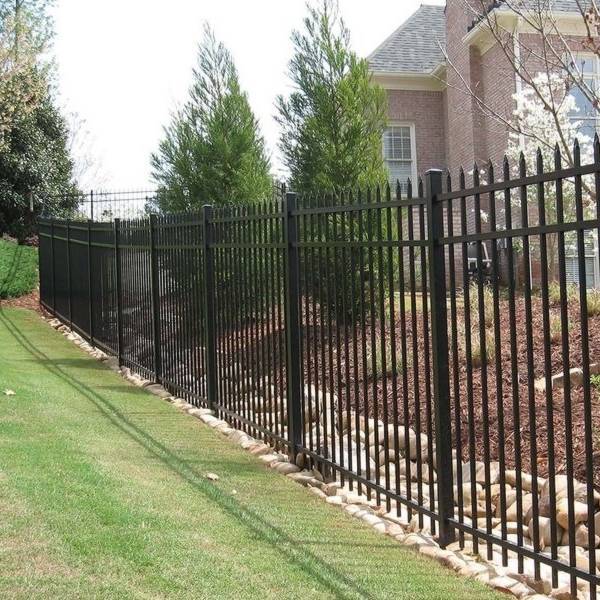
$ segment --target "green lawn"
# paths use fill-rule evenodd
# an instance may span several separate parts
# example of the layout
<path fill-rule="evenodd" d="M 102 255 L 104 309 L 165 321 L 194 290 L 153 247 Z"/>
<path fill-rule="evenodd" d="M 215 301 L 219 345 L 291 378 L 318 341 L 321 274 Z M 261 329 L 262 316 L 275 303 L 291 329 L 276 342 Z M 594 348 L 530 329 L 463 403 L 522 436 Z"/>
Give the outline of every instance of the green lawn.
<path fill-rule="evenodd" d="M 31 312 L 16 309 L 0 309 L 0 598 L 355 598 L 434 599 L 499 598 L 495 593 L 403 548 L 311 495 L 306 489 L 275 473 L 193 417 L 132 386 L 75 347 Z M 214 483 L 205 477 L 206 472 L 216 472 L 221 478 Z M 5 389 L 15 390 L 14 397 L 2 393 Z"/>
<path fill-rule="evenodd" d="M 0 299 L 20 297 L 29 293 L 34 289 L 37 284 L 38 278 L 38 266 L 37 249 L 32 247 L 19 245 L 15 243 L 0 239 Z"/>

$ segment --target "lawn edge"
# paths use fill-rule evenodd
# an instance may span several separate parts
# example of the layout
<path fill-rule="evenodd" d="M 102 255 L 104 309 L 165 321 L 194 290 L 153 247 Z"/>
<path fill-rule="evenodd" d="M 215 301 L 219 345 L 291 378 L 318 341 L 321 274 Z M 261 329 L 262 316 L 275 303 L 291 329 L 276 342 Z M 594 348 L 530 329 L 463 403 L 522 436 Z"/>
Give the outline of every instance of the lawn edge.
<path fill-rule="evenodd" d="M 331 506 L 337 506 L 351 516 L 366 523 L 379 534 L 391 537 L 403 547 L 412 550 L 435 561 L 464 578 L 473 579 L 498 591 L 521 599 L 538 600 L 560 597 L 555 594 L 566 590 L 554 590 L 550 597 L 550 588 L 546 581 L 535 580 L 530 575 L 518 573 L 508 567 L 497 565 L 474 551 L 466 533 L 464 548 L 460 548 L 459 542 L 455 542 L 444 549 L 440 547 L 435 536 L 425 527 L 419 528 L 418 519 L 407 522 L 366 496 L 349 489 L 347 484 L 343 485 L 334 479 L 325 479 L 317 469 L 302 469 L 304 456 L 299 454 L 299 464 L 290 462 L 289 457 L 267 444 L 234 427 L 229 422 L 215 416 L 215 412 L 208 408 L 199 408 L 173 395 L 162 386 L 133 373 L 128 367 L 119 366 L 118 360 L 92 345 L 76 332 L 56 318 L 43 315 L 39 317 L 74 344 L 130 383 L 171 404 L 183 412 L 198 419 L 205 425 L 221 434 L 263 462 L 267 467 L 305 487 L 313 494 Z"/>

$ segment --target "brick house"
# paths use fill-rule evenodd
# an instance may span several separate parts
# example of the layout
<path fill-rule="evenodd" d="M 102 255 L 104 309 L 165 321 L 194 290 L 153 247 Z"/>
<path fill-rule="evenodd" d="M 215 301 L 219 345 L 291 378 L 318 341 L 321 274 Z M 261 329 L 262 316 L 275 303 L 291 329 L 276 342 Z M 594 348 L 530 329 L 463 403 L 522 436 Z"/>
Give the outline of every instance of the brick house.
<path fill-rule="evenodd" d="M 384 135 L 383 152 L 392 182 L 412 179 L 432 168 L 447 170 L 455 177 L 461 165 L 468 174 L 474 163 L 485 166 L 489 160 L 499 166 L 508 146 L 509 131 L 506 125 L 483 113 L 473 95 L 465 90 L 467 85 L 492 111 L 510 121 L 515 107 L 513 95 L 520 90 L 522 83 L 484 21 L 475 17 L 482 11 L 479 0 L 446 0 L 446 6 L 423 5 L 372 52 L 367 59 L 373 79 L 386 90 L 388 103 L 388 127 Z M 581 43 L 586 32 L 576 0 L 549 0 L 557 24 L 596 85 L 600 89 L 600 61 L 592 54 L 585 53 Z M 519 41 L 527 48 L 535 48 L 536 36 L 520 18 L 501 1 L 490 2 L 488 11 L 494 11 L 499 23 L 514 34 L 515 56 L 519 51 Z M 588 111 L 583 96 L 575 94 L 581 112 L 576 119 L 583 120 L 588 136 L 600 126 L 597 110 Z M 531 73 L 543 71 L 543 66 L 531 52 L 519 58 Z M 589 283 L 600 287 L 600 270 L 597 259 L 590 257 L 594 280 Z M 536 0 L 520 0 L 520 6 L 535 6 Z"/>
<path fill-rule="evenodd" d="M 387 91 L 389 126 L 384 139 L 384 153 L 392 179 L 404 179 L 432 168 L 448 169 L 454 173 L 461 165 L 469 171 L 475 161 L 483 165 L 490 159 L 497 163 L 506 151 L 508 139 L 507 127 L 496 120 L 483 115 L 476 102 L 465 90 L 465 81 L 486 104 L 507 119 L 511 118 L 514 107 L 513 95 L 522 84 L 485 24 L 474 20 L 475 14 L 481 5 L 477 0 L 447 0 L 446 6 L 423 5 L 367 57 L 373 79 Z M 575 49 L 585 32 L 581 15 L 577 10 L 577 0 L 551 0 L 553 13 L 563 32 L 570 37 Z M 531 49 L 534 36 L 502 2 L 490 2 L 490 11 L 496 11 L 500 23 L 515 33 L 515 39 L 522 39 Z M 587 64 L 592 70 L 591 76 L 600 79 L 600 66 L 596 67 L 597 60 L 590 54 Z M 537 70 L 533 56 L 521 58 L 531 72 Z M 451 66 L 447 65 L 443 49 L 447 52 Z M 472 2 L 473 10 L 469 10 L 464 4 Z M 521 0 L 521 5 L 527 5 L 527 0 Z"/>

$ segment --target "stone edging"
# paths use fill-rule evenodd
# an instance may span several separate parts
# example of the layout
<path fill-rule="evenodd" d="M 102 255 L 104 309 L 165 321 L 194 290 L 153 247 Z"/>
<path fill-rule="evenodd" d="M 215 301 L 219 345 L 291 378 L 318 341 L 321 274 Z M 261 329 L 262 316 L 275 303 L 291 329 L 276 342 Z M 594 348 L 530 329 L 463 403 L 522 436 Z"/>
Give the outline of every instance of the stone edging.
<path fill-rule="evenodd" d="M 94 347 L 56 318 L 47 319 L 42 316 L 53 328 L 63 333 L 65 337 L 132 383 L 165 400 L 224 435 L 277 472 L 308 488 L 310 492 L 332 505 L 339 507 L 355 518 L 363 521 L 381 534 L 391 536 L 402 545 L 430 557 L 464 577 L 476 579 L 500 591 L 521 599 L 540 600 L 551 598 L 562 600 L 568 600 L 572 598 L 568 584 L 553 590 L 549 579 L 537 580 L 530 574 L 521 574 L 509 566 L 505 567 L 485 558 L 486 542 L 480 542 L 479 554 L 474 554 L 471 541 L 465 540 L 463 550 L 457 541 L 443 550 L 426 528 L 419 530 L 418 519 L 414 518 L 409 522 L 386 510 L 386 506 L 378 506 L 375 500 L 350 489 L 347 483 L 343 486 L 339 481 L 326 482 L 318 470 L 304 470 L 289 461 L 287 456 L 276 451 L 270 446 L 231 426 L 227 421 L 217 418 L 211 409 L 196 407 L 182 399 L 175 397 L 160 385 L 144 379 L 126 367 L 119 367 L 117 359 Z M 589 596 L 586 582 L 578 581 L 578 600 L 587 600 Z"/>

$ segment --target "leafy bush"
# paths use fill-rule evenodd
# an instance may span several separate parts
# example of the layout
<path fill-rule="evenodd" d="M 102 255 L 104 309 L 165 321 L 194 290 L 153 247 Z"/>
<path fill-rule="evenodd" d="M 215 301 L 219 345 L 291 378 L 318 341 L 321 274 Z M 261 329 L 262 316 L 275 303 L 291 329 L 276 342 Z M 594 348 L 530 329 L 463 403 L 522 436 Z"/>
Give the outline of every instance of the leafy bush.
<path fill-rule="evenodd" d="M 587 304 L 588 316 L 592 317 L 600 315 L 600 290 L 589 290 L 587 296 Z"/>
<path fill-rule="evenodd" d="M 38 277 L 38 272 L 37 249 L 0 239 L 0 298 L 13 298 L 25 295 L 33 291 L 37 283 Z"/>
<path fill-rule="evenodd" d="M 558 281 L 553 281 L 548 285 L 548 290 L 549 300 L 552 305 L 560 305 L 561 299 L 561 294 L 560 285 Z"/>
<path fill-rule="evenodd" d="M 491 285 L 482 285 L 483 305 L 485 313 L 484 324 L 486 328 L 491 328 L 494 323 L 494 300 L 493 289 Z M 480 316 L 479 309 L 479 286 L 475 283 L 471 283 L 470 288 L 470 295 L 469 295 L 471 314 L 474 324 L 478 325 Z"/>
<path fill-rule="evenodd" d="M 550 320 L 550 338 L 553 343 L 559 343 L 562 338 L 562 325 L 561 316 L 551 315 Z"/>
<path fill-rule="evenodd" d="M 592 375 L 591 378 L 591 383 L 593 387 L 600 391 L 600 375 Z"/>

